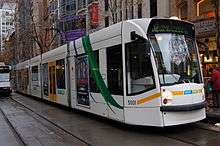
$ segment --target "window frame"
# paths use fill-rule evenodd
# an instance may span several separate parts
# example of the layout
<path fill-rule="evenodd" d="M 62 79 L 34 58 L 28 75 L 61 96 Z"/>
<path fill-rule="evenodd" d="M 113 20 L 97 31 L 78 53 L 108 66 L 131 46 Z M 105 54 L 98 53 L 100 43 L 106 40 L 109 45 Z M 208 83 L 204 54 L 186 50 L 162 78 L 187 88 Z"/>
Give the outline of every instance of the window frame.
<path fill-rule="evenodd" d="M 31 80 L 34 81 L 39 81 L 39 66 L 37 65 L 35 65 L 31 67 Z M 33 73 L 36 74 L 37 74 L 36 79 L 33 79 Z M 37 72 L 33 72 L 33 67 L 34 69 L 37 68 Z M 35 69 L 34 71 L 36 71 Z"/>
<path fill-rule="evenodd" d="M 132 96 L 141 94 L 151 90 L 156 89 L 156 81 L 154 69 L 152 61 L 152 52 L 149 57 L 151 61 L 152 72 L 153 86 L 144 90 L 138 92 L 132 93 L 128 93 L 128 73 L 127 75 L 128 68 L 126 63 L 125 65 L 125 72 L 126 80 L 125 78 L 126 82 L 126 96 Z M 126 45 L 129 44 L 134 43 L 134 40 L 133 42 L 129 42 L 125 43 L 125 58 L 125 62 L 127 62 L 127 47 Z"/>
<path fill-rule="evenodd" d="M 123 46 L 121 43 L 119 44 L 107 47 L 106 48 L 106 61 L 107 65 L 106 63 L 107 68 L 106 66 L 107 78 L 107 86 L 111 94 L 115 95 L 124 96 L 124 80 L 123 75 L 124 75 L 123 71 L 124 73 L 123 68 Z M 108 63 L 109 65 L 108 59 L 109 55 L 108 54 L 108 50 L 115 50 L 117 49 L 113 47 L 118 47 L 116 46 L 120 46 L 121 58 L 121 68 L 122 74 L 121 72 L 122 76 L 122 85 L 121 90 L 123 90 L 117 93 L 116 94 L 114 90 L 112 93 L 112 91 L 109 87 L 109 75 L 108 70 L 109 72 L 109 67 Z"/>
<path fill-rule="evenodd" d="M 66 83 L 66 62 L 64 58 L 62 59 L 56 60 L 56 66 L 55 70 L 56 76 L 56 89 L 65 90 L 67 88 Z M 63 65 L 64 67 L 63 73 L 64 77 L 64 86 L 61 86 L 65 88 L 59 88 L 60 86 L 58 88 L 58 82 L 60 81 L 58 77 L 58 70 L 59 70 L 61 69 L 57 69 L 57 66 L 59 65 Z M 62 62 L 63 60 L 63 64 L 57 64 L 59 63 L 57 62 Z"/>

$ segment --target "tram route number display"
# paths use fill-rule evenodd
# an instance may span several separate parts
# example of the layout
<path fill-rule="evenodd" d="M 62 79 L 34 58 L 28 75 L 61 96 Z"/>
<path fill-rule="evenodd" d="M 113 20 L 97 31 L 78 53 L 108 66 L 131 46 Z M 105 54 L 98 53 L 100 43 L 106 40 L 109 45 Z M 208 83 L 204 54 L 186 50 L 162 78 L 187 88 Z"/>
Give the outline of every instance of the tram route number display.
<path fill-rule="evenodd" d="M 163 33 L 173 33 L 185 35 L 193 37 L 195 36 L 195 29 L 193 24 L 181 21 L 171 20 L 167 20 L 159 19 L 161 20 L 153 19 L 150 24 L 148 29 L 148 33 L 150 34 Z"/>

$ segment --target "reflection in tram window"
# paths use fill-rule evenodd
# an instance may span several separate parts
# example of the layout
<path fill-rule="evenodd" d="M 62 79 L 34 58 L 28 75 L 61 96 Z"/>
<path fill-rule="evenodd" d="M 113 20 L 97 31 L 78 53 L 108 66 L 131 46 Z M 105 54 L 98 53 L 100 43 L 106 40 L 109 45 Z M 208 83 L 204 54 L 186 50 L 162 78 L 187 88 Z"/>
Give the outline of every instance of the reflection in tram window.
<path fill-rule="evenodd" d="M 32 81 L 38 81 L 38 66 L 33 66 L 32 69 Z"/>
<path fill-rule="evenodd" d="M 146 44 L 145 44 L 142 42 L 132 42 L 127 44 L 126 45 L 126 56 L 127 84 L 127 93 L 128 95 L 132 95 L 149 90 L 155 88 L 155 86 L 153 70 L 151 61 L 150 56 L 147 52 Z"/>
<path fill-rule="evenodd" d="M 122 46 L 121 44 L 119 45 L 107 48 L 107 73 L 108 87 L 111 93 L 117 95 L 123 95 L 123 76 L 122 59 Z"/>
<path fill-rule="evenodd" d="M 193 38 L 184 35 L 176 34 L 162 33 L 164 34 L 155 34 L 150 36 L 150 40 L 153 46 L 155 53 L 156 58 L 158 63 L 157 64 L 159 75 L 160 83 L 163 85 L 171 85 L 184 82 L 201 83 L 202 83 L 202 80 L 200 70 L 200 64 L 199 64 L 196 45 Z"/>
<path fill-rule="evenodd" d="M 65 63 L 64 59 L 63 59 L 56 61 L 56 73 L 57 87 L 59 89 L 65 89 L 66 88 L 65 85 Z"/>

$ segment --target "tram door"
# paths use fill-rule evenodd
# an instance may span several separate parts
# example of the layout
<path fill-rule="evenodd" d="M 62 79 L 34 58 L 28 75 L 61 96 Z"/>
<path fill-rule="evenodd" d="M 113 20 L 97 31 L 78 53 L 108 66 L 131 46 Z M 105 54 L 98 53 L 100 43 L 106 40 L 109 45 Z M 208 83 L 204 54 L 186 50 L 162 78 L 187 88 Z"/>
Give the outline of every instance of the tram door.
<path fill-rule="evenodd" d="M 56 67 L 56 63 L 54 62 L 50 62 L 52 63 L 48 63 L 49 71 L 49 99 L 53 101 L 56 101 L 56 73 L 55 75 Z"/>

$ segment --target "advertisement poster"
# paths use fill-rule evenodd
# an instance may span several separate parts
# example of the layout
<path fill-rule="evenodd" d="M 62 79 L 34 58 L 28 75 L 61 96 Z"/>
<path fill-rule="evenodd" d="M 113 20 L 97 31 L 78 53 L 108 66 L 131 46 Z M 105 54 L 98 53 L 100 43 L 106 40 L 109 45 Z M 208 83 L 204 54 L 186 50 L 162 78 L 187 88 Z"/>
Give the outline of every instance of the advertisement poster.
<path fill-rule="evenodd" d="M 89 86 L 89 71 L 88 60 L 87 56 L 83 56 L 81 57 L 77 57 L 76 60 L 76 76 L 77 82 L 76 80 L 77 88 L 77 103 L 81 105 L 89 106 L 90 105 L 89 98 L 89 90 L 88 92 Z"/>
<path fill-rule="evenodd" d="M 91 28 L 97 28 L 99 24 L 99 7 L 98 3 L 94 3 L 90 5 L 88 9 L 89 9 L 90 18 L 90 22 Z"/>
<path fill-rule="evenodd" d="M 77 39 L 85 35 L 86 33 L 86 16 L 84 15 L 77 16 L 73 15 L 71 16 L 66 16 L 61 18 L 60 23 L 61 39 L 64 41 L 72 41 Z"/>

